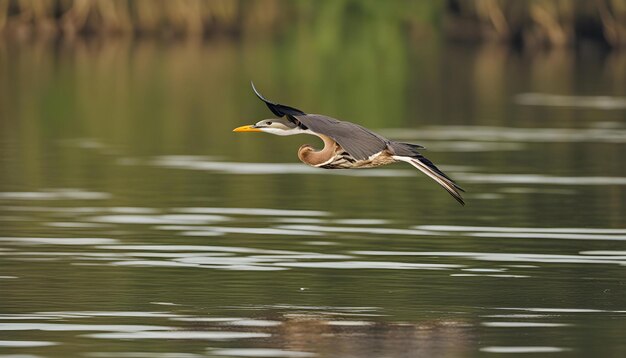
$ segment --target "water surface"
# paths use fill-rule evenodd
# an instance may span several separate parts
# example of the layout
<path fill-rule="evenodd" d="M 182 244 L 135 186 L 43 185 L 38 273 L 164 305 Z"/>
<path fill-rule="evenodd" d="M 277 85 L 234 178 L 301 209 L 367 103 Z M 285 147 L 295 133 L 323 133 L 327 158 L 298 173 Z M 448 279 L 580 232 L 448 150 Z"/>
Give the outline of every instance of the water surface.
<path fill-rule="evenodd" d="M 434 43 L 417 44 L 399 34 L 381 49 L 368 42 L 368 33 L 358 33 L 345 44 L 330 43 L 305 31 L 274 41 L 143 42 L 5 43 L 0 53 L 0 353 L 41 357 L 372 357 L 536 355 L 567 356 L 624 356 L 626 352 L 626 222 L 626 168 L 622 161 L 626 142 L 624 57 L 618 54 L 539 53 L 533 57 L 493 47 L 472 48 Z M 372 170 L 328 171 L 311 169 L 298 162 L 295 153 L 301 143 L 317 143 L 316 138 L 234 135 L 230 129 L 271 116 L 248 88 L 250 78 L 269 97 L 301 108 L 359 122 L 395 139 L 420 143 L 430 148 L 426 154 L 466 188 L 468 206 L 462 207 L 424 176 L 401 164 Z"/>

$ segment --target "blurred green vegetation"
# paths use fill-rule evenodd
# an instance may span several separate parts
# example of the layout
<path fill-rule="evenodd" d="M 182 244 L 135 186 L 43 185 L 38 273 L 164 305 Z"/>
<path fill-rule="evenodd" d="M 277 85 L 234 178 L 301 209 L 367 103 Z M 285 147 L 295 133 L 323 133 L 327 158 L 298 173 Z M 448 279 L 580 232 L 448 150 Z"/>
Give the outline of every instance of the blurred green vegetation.
<path fill-rule="evenodd" d="M 390 31 L 390 41 L 372 41 L 378 26 L 357 26 L 351 31 L 336 29 L 328 42 L 322 32 L 305 26 L 279 39 L 201 40 L 189 38 L 182 41 L 136 40 L 125 38 L 60 41 L 5 41 L 0 49 L 0 184 L 5 191 L 35 190 L 39 188 L 77 187 L 112 193 L 124 205 L 170 206 L 181 200 L 203 200 L 216 194 L 225 206 L 283 207 L 286 193 L 294 207 L 317 210 L 321 205 L 339 213 L 357 210 L 377 214 L 379 203 L 394 197 L 396 207 L 412 208 L 400 212 L 390 211 L 388 215 L 412 217 L 426 200 L 433 213 L 420 213 L 425 220 L 431 215 L 467 215 L 468 223 L 475 219 L 449 203 L 451 199 L 423 177 L 389 178 L 389 186 L 380 187 L 375 179 L 350 177 L 294 175 L 236 176 L 207 173 L 161 174 L 148 166 L 119 165 L 127 157 L 144 158 L 159 155 L 209 155 L 221 161 L 260 163 L 297 163 L 295 152 L 302 143 L 318 144 L 314 137 L 237 136 L 230 133 L 233 127 L 271 117 L 271 113 L 255 98 L 248 84 L 251 78 L 266 97 L 312 112 L 322 113 L 377 129 L 392 128 L 421 128 L 431 125 L 462 125 L 540 128 L 585 128 L 623 122 L 623 110 L 552 108 L 516 105 L 512 99 L 519 93 L 556 93 L 564 95 L 626 96 L 626 57 L 620 51 L 587 53 L 577 59 L 571 51 L 555 50 L 528 56 L 504 46 L 467 47 L 426 39 L 416 41 L 402 31 Z M 619 144 L 586 146 L 578 143 L 532 143 L 524 151 L 431 151 L 425 154 L 445 166 L 481 165 L 479 170 L 491 173 L 524 173 L 577 176 L 583 167 L 587 176 L 623 176 Z M 579 204 L 589 208 L 612 208 L 597 218 L 604 226 L 621 221 L 624 196 L 602 190 Z M 530 195 L 508 212 L 521 225 L 543 222 L 549 224 L 554 218 L 535 208 L 547 199 Z M 503 208 L 495 204 L 485 207 L 484 217 L 499 214 Z M 557 214 L 572 219 L 588 211 L 571 209 Z M 493 191 L 489 184 L 467 188 L 470 192 Z M 429 146 L 419 134 L 409 140 Z M 420 201 L 404 193 L 419 191 Z"/>
<path fill-rule="evenodd" d="M 371 23 L 380 28 L 376 35 L 381 41 L 386 41 L 388 32 L 399 29 L 418 36 L 445 36 L 459 40 L 492 40 L 535 47 L 547 45 L 564 47 L 587 39 L 613 47 L 626 46 L 626 0 L 600 0 L 592 1 L 546 0 L 513 1 L 505 0 L 443 0 L 427 1 L 391 0 L 387 1 L 365 0 L 178 0 L 161 1 L 141 0 L 0 0 L 0 31 L 11 36 L 26 38 L 36 35 L 74 37 L 78 35 L 127 35 L 175 37 L 201 37 L 219 35 L 280 35 L 314 23 L 325 41 L 334 41 L 331 35 L 339 27 L 353 28 L 355 20 Z"/>

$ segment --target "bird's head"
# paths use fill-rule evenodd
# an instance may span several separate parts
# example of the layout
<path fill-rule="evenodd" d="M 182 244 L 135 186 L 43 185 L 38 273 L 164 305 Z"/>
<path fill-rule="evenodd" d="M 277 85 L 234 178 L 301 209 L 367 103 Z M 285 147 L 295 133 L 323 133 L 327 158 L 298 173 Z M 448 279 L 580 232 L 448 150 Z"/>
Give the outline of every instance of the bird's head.
<path fill-rule="evenodd" d="M 303 131 L 295 124 L 286 119 L 278 118 L 273 119 L 267 119 L 260 121 L 253 125 L 247 125 L 238 127 L 232 130 L 235 132 L 264 132 L 284 136 L 297 134 Z"/>

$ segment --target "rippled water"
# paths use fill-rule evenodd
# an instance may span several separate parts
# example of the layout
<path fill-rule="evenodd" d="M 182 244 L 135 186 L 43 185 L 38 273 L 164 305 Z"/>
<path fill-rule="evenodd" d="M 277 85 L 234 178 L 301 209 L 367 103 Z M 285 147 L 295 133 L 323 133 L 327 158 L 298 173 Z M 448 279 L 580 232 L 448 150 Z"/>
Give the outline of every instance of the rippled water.
<path fill-rule="evenodd" d="M 404 53 L 410 61 L 389 76 L 399 83 L 362 78 L 369 66 L 353 60 L 360 52 L 346 51 L 346 63 L 359 68 L 340 77 L 315 68 L 330 68 L 323 58 L 309 58 L 311 71 L 332 89 L 350 81 L 358 88 L 334 96 L 296 66 L 288 71 L 294 82 L 282 81 L 271 53 L 294 65 L 304 60 L 288 39 L 284 45 L 270 43 L 148 44 L 102 44 L 93 48 L 16 44 L 0 49 L 0 253 L 0 355 L 36 357 L 344 357 L 483 356 L 531 354 L 562 356 L 625 356 L 626 318 L 626 169 L 622 158 L 626 141 L 623 57 L 582 57 L 575 67 L 566 56 L 496 56 L 498 50 L 435 46 Z M 246 87 L 252 77 L 269 98 L 362 123 L 392 138 L 417 142 L 430 148 L 426 154 L 466 187 L 468 206 L 462 207 L 411 167 L 400 165 L 368 170 L 340 171 L 315 170 L 296 161 L 297 146 L 316 139 L 234 135 L 230 129 L 270 115 Z M 393 108 L 393 118 L 385 117 L 378 107 Z M 6 84 L 7 75 L 20 86 Z M 554 69 L 576 67 L 572 73 Z"/>

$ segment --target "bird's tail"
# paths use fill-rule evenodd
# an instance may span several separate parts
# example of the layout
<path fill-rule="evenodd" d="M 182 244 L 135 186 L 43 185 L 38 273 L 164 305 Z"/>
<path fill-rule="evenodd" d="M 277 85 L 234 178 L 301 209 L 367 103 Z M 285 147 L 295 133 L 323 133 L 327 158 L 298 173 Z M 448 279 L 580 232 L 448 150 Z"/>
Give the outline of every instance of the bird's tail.
<path fill-rule="evenodd" d="M 460 193 L 465 191 L 443 172 L 438 168 L 429 160 L 425 157 L 419 154 L 415 154 L 411 156 L 393 156 L 394 159 L 408 163 L 415 167 L 435 181 L 440 185 L 462 205 L 466 205 Z"/>

